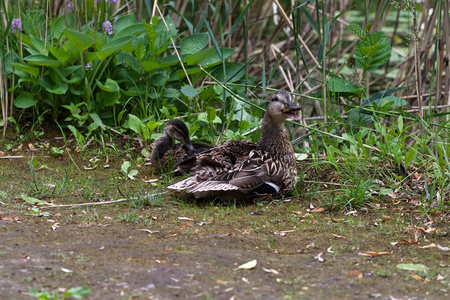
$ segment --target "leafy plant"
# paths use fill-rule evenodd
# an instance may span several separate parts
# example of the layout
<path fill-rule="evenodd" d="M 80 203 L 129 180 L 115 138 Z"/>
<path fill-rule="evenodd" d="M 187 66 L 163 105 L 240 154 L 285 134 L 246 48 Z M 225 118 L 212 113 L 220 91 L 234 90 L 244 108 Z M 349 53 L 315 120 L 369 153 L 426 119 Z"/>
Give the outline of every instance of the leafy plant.
<path fill-rule="evenodd" d="M 30 289 L 29 293 L 31 297 L 34 297 L 38 299 L 45 300 L 55 300 L 60 299 L 62 300 L 67 298 L 68 297 L 72 297 L 76 299 L 81 299 L 90 295 L 91 291 L 91 289 L 87 287 L 73 287 L 75 288 L 71 288 L 64 292 L 61 298 L 59 298 L 58 293 L 57 291 L 53 291 L 53 293 L 45 292 L 39 292 L 34 289 Z"/>

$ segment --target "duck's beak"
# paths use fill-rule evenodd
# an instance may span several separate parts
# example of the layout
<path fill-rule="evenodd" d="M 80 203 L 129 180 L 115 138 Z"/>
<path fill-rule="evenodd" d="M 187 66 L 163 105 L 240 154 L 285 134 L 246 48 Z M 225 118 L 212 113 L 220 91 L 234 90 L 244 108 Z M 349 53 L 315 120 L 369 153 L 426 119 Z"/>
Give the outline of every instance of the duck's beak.
<path fill-rule="evenodd" d="M 290 119 L 297 121 L 299 120 L 299 116 L 296 113 L 296 112 L 301 110 L 301 108 L 300 106 L 292 105 L 288 103 L 286 103 L 283 109 L 283 114 L 287 116 Z"/>
<path fill-rule="evenodd" d="M 193 151 L 194 151 L 194 148 L 191 142 L 189 141 L 186 146 L 187 146 L 188 150 Z"/>

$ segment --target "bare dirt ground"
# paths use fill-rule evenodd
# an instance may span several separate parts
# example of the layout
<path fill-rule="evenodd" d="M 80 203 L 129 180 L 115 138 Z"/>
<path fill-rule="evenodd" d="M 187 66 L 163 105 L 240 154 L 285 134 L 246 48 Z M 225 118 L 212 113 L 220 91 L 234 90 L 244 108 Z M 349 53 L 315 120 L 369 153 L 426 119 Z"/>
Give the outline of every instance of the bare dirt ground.
<path fill-rule="evenodd" d="M 31 181 L 27 161 L 0 161 L 2 173 L 0 190 L 4 191 L 0 205 L 0 299 L 30 299 L 30 289 L 57 293 L 61 297 L 64 290 L 74 287 L 85 286 L 92 290 L 87 299 L 367 299 L 448 299 L 450 270 L 449 229 L 448 214 L 442 211 L 425 212 L 401 200 L 379 202 L 378 208 L 358 209 L 350 213 L 340 212 L 328 212 L 320 208 L 314 199 L 306 199 L 300 195 L 279 202 L 224 204 L 214 202 L 177 199 L 171 194 L 164 197 L 158 205 L 135 206 L 130 202 L 81 207 L 41 208 L 33 215 L 32 206 L 21 198 L 22 193 L 31 193 L 26 183 Z M 89 171 L 83 169 L 70 173 L 70 183 L 63 194 L 58 196 L 34 196 L 42 200 L 62 204 L 110 200 L 106 187 L 108 180 L 117 180 L 118 164 L 107 170 Z M 54 170 L 67 168 L 69 161 L 40 157 L 40 164 L 47 166 L 37 172 L 39 181 L 59 181 L 63 174 Z M 425 271 L 400 269 L 398 264 L 424 265 Z M 237 268 L 256 259 L 256 266 L 246 270 Z M 129 185 L 143 184 L 149 191 L 152 186 L 139 178 Z"/>

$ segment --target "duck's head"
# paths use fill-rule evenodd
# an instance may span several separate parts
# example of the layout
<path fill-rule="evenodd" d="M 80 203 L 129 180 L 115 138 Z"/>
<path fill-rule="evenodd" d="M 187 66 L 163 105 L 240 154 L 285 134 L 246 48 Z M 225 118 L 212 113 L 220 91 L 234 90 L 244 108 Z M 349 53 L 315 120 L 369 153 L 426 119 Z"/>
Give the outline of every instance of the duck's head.
<path fill-rule="evenodd" d="M 185 124 L 185 123 L 179 120 L 170 120 L 166 125 L 164 130 L 164 134 L 165 134 L 172 138 L 177 140 L 181 143 L 189 149 L 187 150 L 194 150 L 194 148 L 189 137 L 189 133 L 188 129 Z"/>
<path fill-rule="evenodd" d="M 293 104 L 291 99 L 291 95 L 285 90 L 280 90 L 273 94 L 271 101 L 268 106 L 267 112 L 271 119 L 276 123 L 283 123 L 286 119 L 299 120 L 299 115 L 298 117 L 297 112 L 301 110 L 301 107 Z"/>

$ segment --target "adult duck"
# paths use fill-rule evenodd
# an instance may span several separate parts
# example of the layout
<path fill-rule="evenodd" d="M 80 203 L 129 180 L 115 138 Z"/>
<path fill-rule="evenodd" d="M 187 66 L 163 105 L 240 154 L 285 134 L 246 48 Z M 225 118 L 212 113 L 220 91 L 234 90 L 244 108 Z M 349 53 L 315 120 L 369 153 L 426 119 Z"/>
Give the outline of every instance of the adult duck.
<path fill-rule="evenodd" d="M 299 120 L 297 113 L 301 108 L 293 104 L 290 95 L 287 91 L 281 90 L 273 94 L 261 124 L 261 139 L 256 143 L 248 141 L 230 141 L 205 151 L 179 163 L 180 170 L 189 171 L 192 176 L 167 188 L 177 190 L 183 190 L 193 195 L 197 198 L 212 197 L 219 197 L 223 199 L 250 198 L 265 198 L 276 197 L 291 193 L 297 181 L 296 157 L 284 125 L 286 119 Z"/>

